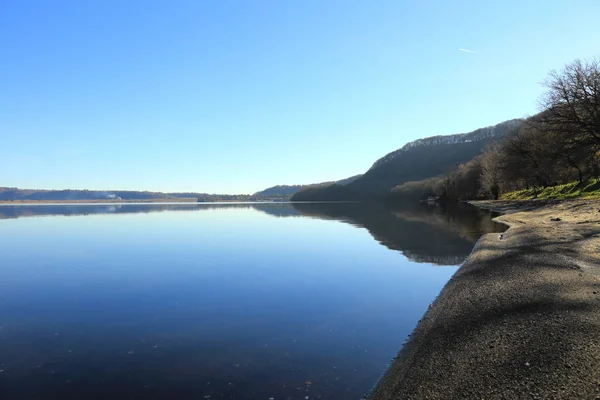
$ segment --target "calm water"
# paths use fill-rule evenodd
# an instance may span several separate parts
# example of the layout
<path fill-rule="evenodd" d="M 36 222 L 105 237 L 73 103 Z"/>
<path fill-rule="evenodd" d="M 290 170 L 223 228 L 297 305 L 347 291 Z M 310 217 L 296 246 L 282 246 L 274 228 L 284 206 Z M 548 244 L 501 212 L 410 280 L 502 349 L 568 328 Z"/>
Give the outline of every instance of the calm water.
<path fill-rule="evenodd" d="M 486 213 L 465 207 L 450 209 L 419 207 L 408 210 L 358 204 L 267 204 L 237 205 L 136 205 L 0 206 L 0 399 L 335 399 L 358 399 L 374 385 L 426 309 L 471 250 L 481 233 L 501 230 Z"/>

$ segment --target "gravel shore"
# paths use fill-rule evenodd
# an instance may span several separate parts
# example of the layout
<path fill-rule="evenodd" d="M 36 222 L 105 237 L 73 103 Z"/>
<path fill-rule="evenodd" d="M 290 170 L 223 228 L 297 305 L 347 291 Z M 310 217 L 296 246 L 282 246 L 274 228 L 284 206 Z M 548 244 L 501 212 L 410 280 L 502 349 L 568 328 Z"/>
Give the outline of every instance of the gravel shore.
<path fill-rule="evenodd" d="M 445 287 L 369 397 L 374 400 L 393 399 L 600 399 L 600 200 L 575 200 L 559 202 L 473 202 L 476 206 L 506 213 L 495 220 L 511 227 L 504 234 L 488 234 L 480 239 L 469 258 Z"/>

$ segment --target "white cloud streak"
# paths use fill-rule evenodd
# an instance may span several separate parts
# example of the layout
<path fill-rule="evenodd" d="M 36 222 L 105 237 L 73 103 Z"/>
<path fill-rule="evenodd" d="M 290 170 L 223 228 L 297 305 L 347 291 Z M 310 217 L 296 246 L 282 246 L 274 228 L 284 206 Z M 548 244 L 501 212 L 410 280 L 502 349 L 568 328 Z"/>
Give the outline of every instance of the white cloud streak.
<path fill-rule="evenodd" d="M 457 49 L 462 52 L 476 54 L 476 52 L 474 51 L 462 48 Z"/>

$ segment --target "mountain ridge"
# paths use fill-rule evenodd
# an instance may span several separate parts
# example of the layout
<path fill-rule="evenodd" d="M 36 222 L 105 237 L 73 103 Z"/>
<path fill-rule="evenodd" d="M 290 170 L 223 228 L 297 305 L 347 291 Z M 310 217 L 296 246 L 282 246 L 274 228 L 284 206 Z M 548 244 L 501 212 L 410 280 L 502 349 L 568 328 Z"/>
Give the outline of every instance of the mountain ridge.
<path fill-rule="evenodd" d="M 479 128 L 472 132 L 446 135 L 438 135 L 417 139 L 407 143 L 400 148 L 375 161 L 370 170 L 379 166 L 401 154 L 413 148 L 421 146 L 432 146 L 442 144 L 447 144 L 468 143 L 476 141 L 498 138 L 504 135 L 499 131 L 498 127 L 504 125 L 513 125 L 514 128 L 522 123 L 523 119 L 511 119 L 495 125 L 491 125 L 483 128 Z"/>
<path fill-rule="evenodd" d="M 182 199 L 193 200 L 211 201 L 238 200 L 250 200 L 250 195 L 230 195 L 188 192 L 174 192 L 170 193 L 145 191 L 109 190 L 63 189 L 59 190 L 43 189 L 23 189 L 12 187 L 0 187 L 0 201 L 116 201 L 120 200 L 125 201 L 181 201 Z"/>
<path fill-rule="evenodd" d="M 389 198 L 392 188 L 405 182 L 421 180 L 441 175 L 471 160 L 482 152 L 487 145 L 500 139 L 521 126 L 523 119 L 511 119 L 500 123 L 475 130 L 471 132 L 448 135 L 438 135 L 414 140 L 376 160 L 372 166 L 361 177 L 346 185 L 342 186 L 333 184 L 326 187 L 305 189 L 293 195 L 291 201 L 325 201 L 348 200 L 380 200 Z"/>
<path fill-rule="evenodd" d="M 255 193 L 254 192 L 254 196 L 291 196 L 300 191 L 307 188 L 334 184 L 341 185 L 345 185 L 351 183 L 362 176 L 362 174 L 358 174 L 353 176 L 343 179 L 336 181 L 325 182 L 313 184 L 301 185 L 278 185 L 267 188 Z"/>
<path fill-rule="evenodd" d="M 339 181 L 305 185 L 277 185 L 252 194 L 215 194 L 196 192 L 162 192 L 127 190 L 100 190 L 78 189 L 24 189 L 13 187 L 0 187 L 0 201 L 30 202 L 47 201 L 166 201 L 180 201 L 185 200 L 206 202 L 217 201 L 284 201 L 294 194 L 304 188 L 322 186 L 336 183 L 343 184 L 349 183 L 361 176 L 356 175 Z"/>

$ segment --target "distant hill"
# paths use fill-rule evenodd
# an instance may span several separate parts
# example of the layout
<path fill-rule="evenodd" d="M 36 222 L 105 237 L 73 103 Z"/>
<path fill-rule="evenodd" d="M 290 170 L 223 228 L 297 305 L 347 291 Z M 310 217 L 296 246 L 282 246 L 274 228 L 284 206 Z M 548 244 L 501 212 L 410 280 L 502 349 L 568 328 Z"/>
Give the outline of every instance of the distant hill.
<path fill-rule="evenodd" d="M 13 201 L 17 202 L 38 201 L 56 202 L 107 201 L 180 201 L 184 200 L 206 202 L 229 201 L 287 201 L 295 193 L 304 188 L 321 185 L 328 186 L 336 182 L 327 182 L 322 184 L 310 185 L 281 185 L 272 187 L 256 193 L 252 195 L 246 194 L 231 195 L 227 194 L 215 194 L 191 192 L 177 192 L 169 193 L 145 191 L 99 190 L 78 190 L 72 189 L 56 190 L 34 189 L 23 189 L 11 187 L 0 187 L 0 201 Z M 341 184 L 352 182 L 361 175 L 357 175 L 337 182 Z"/>
<path fill-rule="evenodd" d="M 70 201 L 76 202 L 87 201 L 113 201 L 117 200 L 128 201 L 180 201 L 184 200 L 205 202 L 228 201 L 287 201 L 294 194 L 304 188 L 322 185 L 328 186 L 336 182 L 327 182 L 322 184 L 308 185 L 280 185 L 269 188 L 251 195 L 245 194 L 232 195 L 224 194 L 215 194 L 191 192 L 181 192 L 169 193 L 145 191 L 99 190 L 78 190 L 72 189 L 56 190 L 34 189 L 23 189 L 11 187 L 0 187 L 0 201 L 12 201 L 19 202 L 36 201 L 61 202 Z M 357 175 L 337 182 L 343 184 L 351 182 L 361 176 Z"/>
<path fill-rule="evenodd" d="M 272 195 L 286 196 L 290 196 L 302 190 L 307 185 L 277 185 L 255 193 L 254 195 L 260 196 L 261 195 L 271 196 Z"/>
<path fill-rule="evenodd" d="M 159 200 L 166 201 L 170 200 L 175 201 L 185 199 L 189 200 L 214 201 L 254 200 L 248 195 L 230 195 L 199 193 L 169 193 L 142 191 L 126 191 L 116 190 L 110 191 L 88 190 L 74 190 L 70 189 L 62 190 L 52 190 L 20 189 L 16 188 L 0 187 L 0 201 L 109 201 L 117 200 L 130 201 L 134 200 L 145 201 L 155 201 Z"/>
<path fill-rule="evenodd" d="M 349 184 L 362 176 L 360 174 L 348 178 L 333 182 L 325 182 L 316 184 L 302 185 L 279 185 L 271 187 L 255 193 L 254 196 L 291 196 L 300 191 L 307 188 L 319 186 L 328 186 L 333 184 L 344 185 Z"/>
<path fill-rule="evenodd" d="M 443 136 L 435 136 L 413 141 L 377 160 L 369 170 L 359 178 L 347 185 L 330 185 L 319 188 L 308 188 L 296 193 L 291 199 L 295 201 L 320 200 L 358 200 L 381 199 L 387 197 L 393 187 L 408 181 L 416 181 L 443 174 L 461 164 L 469 161 L 481 153 L 485 146 L 511 132 L 522 124 L 522 119 L 514 119 L 468 133 Z"/>
<path fill-rule="evenodd" d="M 361 177 L 362 175 L 363 174 L 358 174 L 351 177 L 344 179 L 336 181 L 335 184 L 340 185 L 346 185 L 351 183 L 355 181 Z"/>

